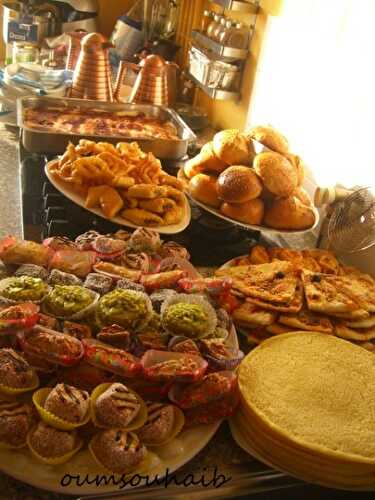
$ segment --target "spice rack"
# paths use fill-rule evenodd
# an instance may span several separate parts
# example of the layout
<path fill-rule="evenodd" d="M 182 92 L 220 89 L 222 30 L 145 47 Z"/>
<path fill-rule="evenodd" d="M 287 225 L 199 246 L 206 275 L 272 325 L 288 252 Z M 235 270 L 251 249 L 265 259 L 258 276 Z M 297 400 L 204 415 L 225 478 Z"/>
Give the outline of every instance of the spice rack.
<path fill-rule="evenodd" d="M 207 36 L 197 30 L 192 30 L 192 43 L 196 42 L 196 43 L 205 48 L 209 50 L 215 54 L 224 58 L 235 60 L 243 60 L 247 58 L 249 52 L 248 49 L 238 49 L 224 46 L 217 42 L 211 39 Z"/>
<path fill-rule="evenodd" d="M 259 8 L 259 0 L 251 2 L 242 0 L 210 0 L 211 2 L 221 6 L 224 10 L 230 10 L 249 14 L 247 33 L 248 43 L 242 44 L 230 43 L 226 45 L 225 41 L 229 42 L 229 38 L 224 37 L 221 44 L 217 36 L 211 37 L 211 33 L 207 33 L 202 25 L 202 31 L 193 30 L 191 34 L 191 48 L 189 52 L 189 78 L 213 100 L 240 100 L 242 79 L 245 64 L 249 54 L 249 46 L 254 33 L 256 20 Z"/>
<path fill-rule="evenodd" d="M 257 0 L 250 2 L 242 0 L 210 0 L 210 2 L 220 6 L 225 9 L 245 13 L 256 13 L 258 9 L 259 5 L 259 1 Z"/>

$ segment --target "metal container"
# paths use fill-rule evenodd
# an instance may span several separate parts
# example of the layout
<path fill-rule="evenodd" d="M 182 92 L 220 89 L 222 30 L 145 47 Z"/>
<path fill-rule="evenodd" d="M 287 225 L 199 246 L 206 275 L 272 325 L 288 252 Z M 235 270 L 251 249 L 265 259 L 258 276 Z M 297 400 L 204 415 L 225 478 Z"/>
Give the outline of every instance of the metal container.
<path fill-rule="evenodd" d="M 22 130 L 22 144 L 27 151 L 34 153 L 63 153 L 69 142 L 77 143 L 80 139 L 84 138 L 96 141 L 105 141 L 115 144 L 119 142 L 131 142 L 136 141 L 145 152 L 152 152 L 157 158 L 174 160 L 186 156 L 188 145 L 196 139 L 195 135 L 175 111 L 168 108 L 151 105 L 126 103 L 112 103 L 68 98 L 30 97 L 18 99 L 17 108 L 17 119 L 18 125 Z M 24 113 L 26 109 L 40 107 L 40 106 L 59 108 L 65 107 L 69 108 L 74 107 L 92 111 L 96 109 L 103 111 L 127 112 L 133 115 L 138 112 L 150 117 L 157 118 L 163 121 L 171 121 L 177 129 L 179 140 L 173 140 L 154 138 L 138 138 L 122 136 L 93 136 L 51 132 L 38 131 L 24 126 Z"/>

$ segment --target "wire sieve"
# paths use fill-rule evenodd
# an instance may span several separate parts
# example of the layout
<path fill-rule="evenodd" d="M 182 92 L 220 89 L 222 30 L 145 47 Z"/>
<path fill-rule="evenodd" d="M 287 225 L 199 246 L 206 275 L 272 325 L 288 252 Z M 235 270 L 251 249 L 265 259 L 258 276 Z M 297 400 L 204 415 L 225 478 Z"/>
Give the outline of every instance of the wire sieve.
<path fill-rule="evenodd" d="M 373 192 L 368 188 L 363 187 L 357 190 L 343 200 L 337 203 L 331 215 L 328 227 L 328 235 L 329 245 L 338 251 L 348 253 L 352 253 L 369 248 L 375 244 L 375 197 Z"/>

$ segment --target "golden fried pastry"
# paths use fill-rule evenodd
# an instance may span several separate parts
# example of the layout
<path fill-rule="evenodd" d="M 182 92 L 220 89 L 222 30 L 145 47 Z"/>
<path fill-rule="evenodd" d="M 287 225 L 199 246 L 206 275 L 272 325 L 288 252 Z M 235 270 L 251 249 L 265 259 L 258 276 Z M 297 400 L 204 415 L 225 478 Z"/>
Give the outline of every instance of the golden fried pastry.
<path fill-rule="evenodd" d="M 176 205 L 171 209 L 167 211 L 166 211 L 162 217 L 165 225 L 173 224 L 177 224 L 181 221 L 183 214 L 183 208 Z"/>
<path fill-rule="evenodd" d="M 312 209 L 302 204 L 300 200 L 293 196 L 294 197 L 276 199 L 270 207 L 265 210 L 264 223 L 269 227 L 277 229 L 296 230 L 300 230 L 307 229 L 313 226 L 315 221 L 315 215 Z"/>
<path fill-rule="evenodd" d="M 126 209 L 121 212 L 121 216 L 126 219 L 137 225 L 144 226 L 159 226 L 164 224 L 163 219 L 159 216 L 149 211 L 143 209 L 135 208 L 133 209 Z"/>
<path fill-rule="evenodd" d="M 167 187 L 150 184 L 138 184 L 129 188 L 128 193 L 129 197 L 149 199 L 153 199 L 159 197 L 166 196 Z"/>
<path fill-rule="evenodd" d="M 103 190 L 100 196 L 100 205 L 103 212 L 106 217 L 111 218 L 115 216 L 122 208 L 124 204 L 123 200 L 117 191 L 113 188 L 107 186 L 105 190 Z"/>
<path fill-rule="evenodd" d="M 247 137 L 238 130 L 234 129 L 230 129 L 219 132 L 215 135 L 213 141 L 213 151 L 217 157 L 228 165 L 251 165 L 255 154 L 252 144 L 248 141 Z"/>
<path fill-rule="evenodd" d="M 132 197 L 129 196 L 127 190 L 125 191 L 121 190 L 120 193 L 124 202 L 124 208 L 137 208 L 139 204 L 140 199 L 139 199 Z"/>
<path fill-rule="evenodd" d="M 271 126 L 256 126 L 245 132 L 246 136 L 259 142 L 268 148 L 272 150 L 281 154 L 284 154 L 288 152 L 289 146 L 287 139 L 279 132 Z"/>
<path fill-rule="evenodd" d="M 177 205 L 181 207 L 185 206 L 185 196 L 181 191 L 170 186 L 165 186 L 165 196 L 171 198 L 175 201 Z"/>
<path fill-rule="evenodd" d="M 164 213 L 174 209 L 176 205 L 175 201 L 169 198 L 154 198 L 156 199 L 140 200 L 139 203 L 139 207 L 157 214 L 164 214 Z"/>
<path fill-rule="evenodd" d="M 106 190 L 108 186 L 104 185 L 99 185 L 101 186 L 94 186 L 89 188 L 87 194 L 85 205 L 86 208 L 93 208 L 100 205 L 100 198 L 102 195 Z"/>
<path fill-rule="evenodd" d="M 290 196 L 297 187 L 298 181 L 297 171 L 294 165 L 281 154 L 273 152 L 262 152 L 255 157 L 254 162 L 254 168 L 256 172 L 262 180 L 267 189 L 277 196 Z"/>
<path fill-rule="evenodd" d="M 201 173 L 196 175 L 190 180 L 189 185 L 189 190 L 191 194 L 196 200 L 213 207 L 216 208 L 220 207 L 221 202 L 218 197 L 217 188 L 217 179 L 216 177 Z"/>
<path fill-rule="evenodd" d="M 159 175 L 159 184 L 164 185 L 172 187 L 181 191 L 183 190 L 184 186 L 183 182 L 179 179 L 166 173 L 162 173 L 164 174 Z"/>
<path fill-rule="evenodd" d="M 263 218 L 264 212 L 264 206 L 263 201 L 259 198 L 254 199 L 244 203 L 238 204 L 223 203 L 220 208 L 221 213 L 226 216 L 238 221 L 242 222 L 246 224 L 253 224 L 257 225 L 261 224 Z"/>
<path fill-rule="evenodd" d="M 229 203 L 243 203 L 259 197 L 262 191 L 262 182 L 253 170 L 249 167 L 237 165 L 229 167 L 219 175 L 217 183 L 217 190 L 219 198 Z"/>
<path fill-rule="evenodd" d="M 260 264 L 269 263 L 271 260 L 266 248 L 263 246 L 259 245 L 255 245 L 255 246 L 251 248 L 250 254 L 249 256 L 251 265 L 252 264 Z"/>

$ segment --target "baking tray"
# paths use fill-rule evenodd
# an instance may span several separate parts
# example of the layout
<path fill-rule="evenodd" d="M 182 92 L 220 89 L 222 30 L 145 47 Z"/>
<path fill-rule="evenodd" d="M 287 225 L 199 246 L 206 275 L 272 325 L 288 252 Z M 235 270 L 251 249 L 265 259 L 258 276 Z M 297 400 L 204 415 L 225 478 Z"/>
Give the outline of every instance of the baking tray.
<path fill-rule="evenodd" d="M 33 153 L 63 153 L 69 142 L 77 143 L 81 138 L 97 141 L 104 141 L 112 143 L 137 141 L 144 152 L 152 152 L 157 158 L 164 159 L 176 160 L 186 156 L 188 145 L 196 139 L 195 135 L 176 112 L 168 108 L 145 104 L 119 103 L 111 103 L 98 101 L 68 98 L 34 97 L 24 97 L 17 100 L 17 122 L 22 131 L 22 144 L 27 151 Z M 25 126 L 23 118 L 25 109 L 39 107 L 41 106 L 48 107 L 79 107 L 83 109 L 113 111 L 127 111 L 132 114 L 139 111 L 149 117 L 157 118 L 163 121 L 170 121 L 176 126 L 179 140 L 172 140 L 153 138 L 138 138 L 122 136 L 85 135 L 38 131 Z"/>

